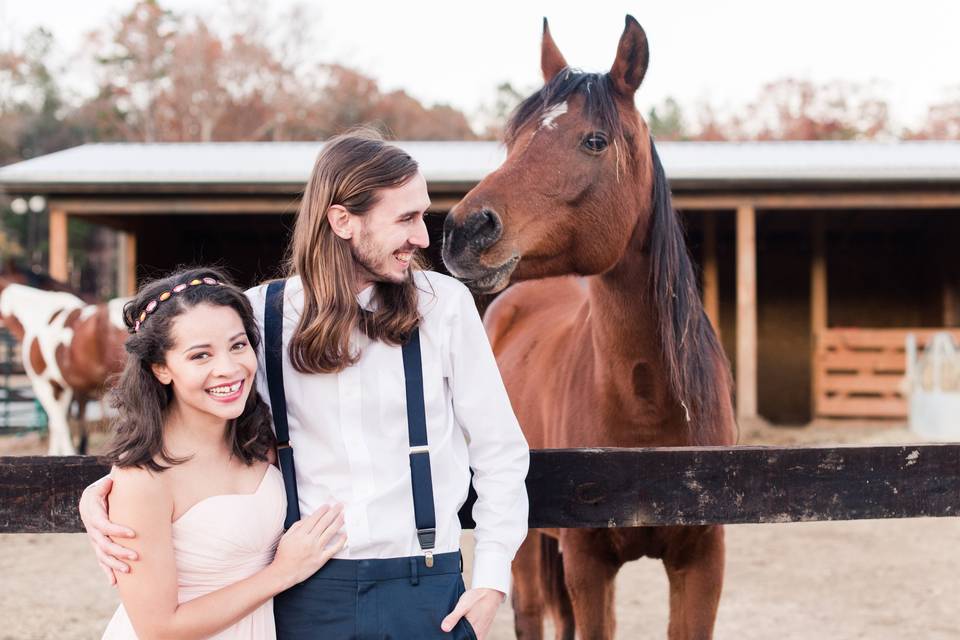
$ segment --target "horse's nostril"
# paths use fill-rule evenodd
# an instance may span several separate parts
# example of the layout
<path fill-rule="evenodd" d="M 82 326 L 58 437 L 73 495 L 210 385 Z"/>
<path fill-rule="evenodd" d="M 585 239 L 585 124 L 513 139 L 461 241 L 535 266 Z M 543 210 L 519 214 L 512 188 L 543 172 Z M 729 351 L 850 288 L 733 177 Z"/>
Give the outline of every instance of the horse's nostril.
<path fill-rule="evenodd" d="M 474 248 L 480 250 L 488 247 L 496 242 L 502 234 L 502 224 L 499 216 L 493 210 L 485 209 L 470 216 L 465 226 L 468 228 L 468 236 Z"/>
<path fill-rule="evenodd" d="M 450 214 L 444 221 L 443 237 L 444 249 L 447 256 L 456 256 L 462 253 L 468 246 L 474 252 L 479 252 L 495 243 L 501 237 L 503 228 L 499 215 L 494 210 L 484 209 L 468 215 L 459 226 Z"/>
<path fill-rule="evenodd" d="M 484 223 L 482 229 L 484 235 L 499 237 L 499 236 L 502 231 L 502 225 L 499 216 L 494 212 L 490 210 L 485 210 L 480 213 L 484 218 Z"/>

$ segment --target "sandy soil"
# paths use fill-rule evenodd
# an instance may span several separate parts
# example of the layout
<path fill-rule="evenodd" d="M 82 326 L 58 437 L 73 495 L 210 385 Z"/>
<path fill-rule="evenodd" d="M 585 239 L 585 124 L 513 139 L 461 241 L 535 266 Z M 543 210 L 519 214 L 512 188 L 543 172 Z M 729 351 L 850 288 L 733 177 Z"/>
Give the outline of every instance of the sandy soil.
<path fill-rule="evenodd" d="M 960 638 L 960 518 L 728 526 L 727 576 L 717 624 L 716 638 L 801 640 L 810 638 L 891 640 Z M 83 535 L 0 535 L 0 589 L 2 606 L 0 639 L 98 638 L 118 601 L 115 592 L 107 586 Z M 617 578 L 618 639 L 662 638 L 666 636 L 667 600 L 666 579 L 658 562 L 643 560 L 626 565 Z M 745 426 L 740 436 L 743 444 L 894 443 L 917 441 L 904 427 L 842 423 L 797 429 L 772 429 L 761 424 Z M 0 453 L 34 454 L 43 443 L 29 437 L 0 444 Z M 500 611 L 490 639 L 514 638 L 509 602 Z M 472 544 L 466 535 L 463 546 L 468 557 Z"/>

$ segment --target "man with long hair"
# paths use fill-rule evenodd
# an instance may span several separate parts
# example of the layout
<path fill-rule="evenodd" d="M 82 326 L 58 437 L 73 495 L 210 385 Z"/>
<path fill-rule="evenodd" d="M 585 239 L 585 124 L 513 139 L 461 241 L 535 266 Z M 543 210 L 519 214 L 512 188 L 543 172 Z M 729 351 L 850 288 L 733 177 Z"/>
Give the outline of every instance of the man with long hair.
<path fill-rule="evenodd" d="M 528 505 L 524 482 L 529 459 L 527 446 L 511 407 L 472 297 L 459 281 L 421 268 L 418 252 L 430 244 L 423 217 L 431 202 L 417 163 L 402 150 L 368 133 L 331 138 L 320 153 L 304 192 L 290 248 L 286 279 L 247 291 L 265 335 L 257 379 L 259 392 L 271 403 L 288 497 L 288 523 L 326 504 L 343 503 L 348 546 L 311 579 L 275 598 L 278 638 L 484 638 L 510 585 L 510 563 L 526 534 Z M 124 529 L 109 522 L 103 507 L 110 483 L 99 483 L 86 489 L 80 511 L 100 561 L 109 574 L 125 568 L 126 551 L 107 538 L 124 536 Z M 477 498 L 472 514 L 476 524 L 472 586 L 466 591 L 461 575 L 459 510 L 467 497 L 472 472 Z"/>

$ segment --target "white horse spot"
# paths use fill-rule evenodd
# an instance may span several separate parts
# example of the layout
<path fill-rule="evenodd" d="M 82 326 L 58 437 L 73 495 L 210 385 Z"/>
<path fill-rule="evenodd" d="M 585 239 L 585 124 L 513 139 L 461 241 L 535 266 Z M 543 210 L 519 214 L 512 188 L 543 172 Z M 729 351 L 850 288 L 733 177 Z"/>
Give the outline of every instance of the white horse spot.
<path fill-rule="evenodd" d="M 555 120 L 560 116 L 567 112 L 568 108 L 567 102 L 565 101 L 556 105 L 545 111 L 541 119 L 539 128 L 551 130 L 557 127 Z"/>

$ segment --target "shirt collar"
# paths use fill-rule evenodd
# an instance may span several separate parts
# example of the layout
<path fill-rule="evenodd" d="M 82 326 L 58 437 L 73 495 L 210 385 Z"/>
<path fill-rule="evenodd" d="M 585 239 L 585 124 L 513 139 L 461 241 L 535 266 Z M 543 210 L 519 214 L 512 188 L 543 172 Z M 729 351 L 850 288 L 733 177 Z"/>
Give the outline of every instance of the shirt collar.
<path fill-rule="evenodd" d="M 357 301 L 360 307 L 365 310 L 370 312 L 375 311 L 377 306 L 374 298 L 375 288 L 375 284 L 372 284 L 367 287 L 357 294 Z"/>

